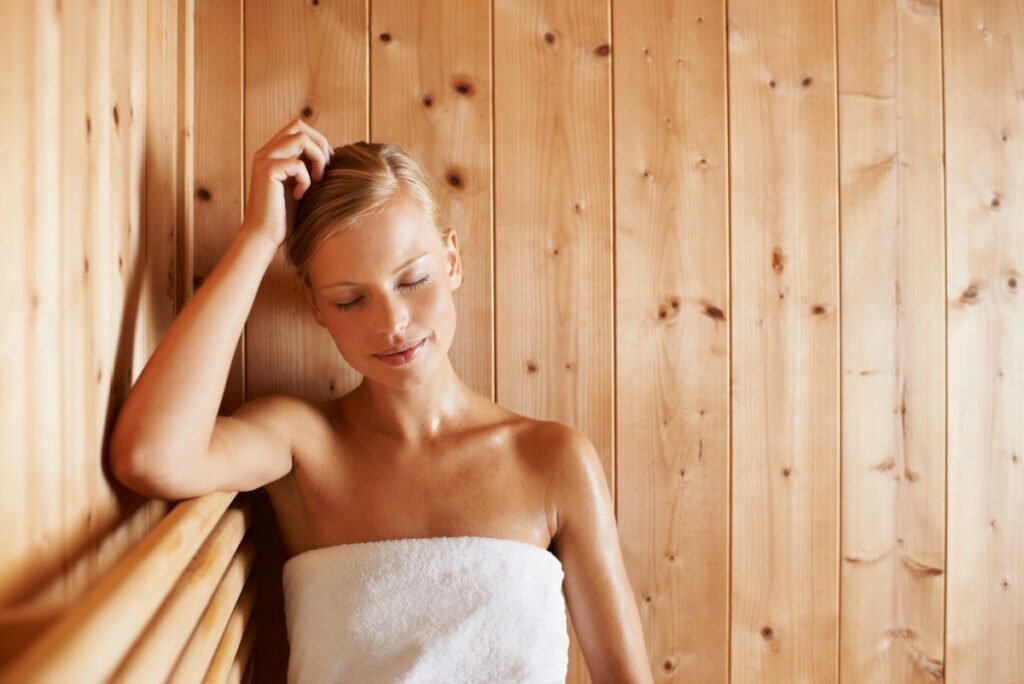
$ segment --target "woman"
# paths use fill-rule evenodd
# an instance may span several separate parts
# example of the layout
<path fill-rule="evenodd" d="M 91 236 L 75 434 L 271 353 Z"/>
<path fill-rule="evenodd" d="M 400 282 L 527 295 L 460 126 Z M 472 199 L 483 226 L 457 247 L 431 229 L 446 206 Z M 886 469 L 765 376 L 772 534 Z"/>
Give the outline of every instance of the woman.
<path fill-rule="evenodd" d="M 419 166 L 394 145 L 357 143 L 333 149 L 322 134 L 296 118 L 255 153 L 245 218 L 229 249 L 171 326 L 127 397 L 111 438 L 111 462 L 119 481 L 146 495 L 175 501 L 214 491 L 245 491 L 266 487 L 290 557 L 285 566 L 286 613 L 291 649 L 288 681 L 564 681 L 567 643 L 563 606 L 568 608 L 592 678 L 597 682 L 652 682 L 639 617 L 622 560 L 609 491 L 595 448 L 581 432 L 559 422 L 535 420 L 505 409 L 463 384 L 447 358 L 455 330 L 454 292 L 463 281 L 458 236 L 454 228 L 444 229 L 429 180 Z M 365 377 L 354 390 L 324 403 L 282 394 L 254 398 L 229 416 L 217 416 L 234 351 L 264 272 L 283 243 L 316 321 L 329 332 L 344 359 Z M 284 184 L 293 181 L 298 205 L 294 231 L 286 231 Z"/>

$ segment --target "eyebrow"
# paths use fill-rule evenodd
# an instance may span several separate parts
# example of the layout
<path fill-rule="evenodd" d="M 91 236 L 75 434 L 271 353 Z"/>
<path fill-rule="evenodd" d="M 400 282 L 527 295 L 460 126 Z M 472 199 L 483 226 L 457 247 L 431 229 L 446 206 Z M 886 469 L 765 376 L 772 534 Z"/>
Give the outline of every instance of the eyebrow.
<path fill-rule="evenodd" d="M 428 255 L 430 252 L 425 252 L 406 261 L 393 271 L 391 275 L 394 275 L 414 262 Z M 345 286 L 358 285 L 359 283 L 348 281 L 338 281 L 324 286 L 319 289 L 324 290 L 329 289 L 334 287 Z"/>

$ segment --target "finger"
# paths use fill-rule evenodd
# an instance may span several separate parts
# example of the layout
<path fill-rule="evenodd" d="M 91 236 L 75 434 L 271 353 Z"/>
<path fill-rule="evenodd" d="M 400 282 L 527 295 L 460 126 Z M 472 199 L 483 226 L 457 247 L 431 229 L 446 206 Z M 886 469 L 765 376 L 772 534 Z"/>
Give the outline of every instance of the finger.
<path fill-rule="evenodd" d="M 300 131 L 293 134 L 283 141 L 278 149 L 270 152 L 270 157 L 287 158 L 298 158 L 303 152 L 313 167 L 314 176 L 317 180 L 321 180 L 327 162 L 327 158 L 324 152 L 306 132 Z"/>
<path fill-rule="evenodd" d="M 300 199 L 311 184 L 310 176 L 304 164 L 299 161 L 297 170 L 294 176 L 296 179 L 296 185 L 293 194 L 296 200 Z"/>
<path fill-rule="evenodd" d="M 275 158 L 266 161 L 270 169 L 269 174 L 271 178 L 283 184 L 290 178 L 294 178 L 297 183 L 305 182 L 307 186 L 310 184 L 309 175 L 307 167 L 300 159 L 293 157 L 286 158 Z"/>
<path fill-rule="evenodd" d="M 279 147 L 281 141 L 289 138 L 303 129 L 303 123 L 301 119 L 295 118 L 290 121 L 273 135 L 262 148 L 262 150 L 270 150 Z"/>
<path fill-rule="evenodd" d="M 329 160 L 333 153 L 333 148 L 329 143 L 326 137 L 319 131 L 304 121 L 299 118 L 299 122 L 303 130 L 305 130 L 324 150 L 326 158 Z"/>

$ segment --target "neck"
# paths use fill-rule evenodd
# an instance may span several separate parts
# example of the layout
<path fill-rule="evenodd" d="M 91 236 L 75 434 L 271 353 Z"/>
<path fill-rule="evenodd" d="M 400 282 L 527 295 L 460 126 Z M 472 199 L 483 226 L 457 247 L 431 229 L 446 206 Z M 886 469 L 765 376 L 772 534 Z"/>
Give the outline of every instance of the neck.
<path fill-rule="evenodd" d="M 438 370 L 420 384 L 406 388 L 396 389 L 365 377 L 353 393 L 365 427 L 374 436 L 398 443 L 400 449 L 417 447 L 435 439 L 462 421 L 472 399 L 472 392 L 457 375 L 446 356 L 443 364 L 439 364 Z"/>

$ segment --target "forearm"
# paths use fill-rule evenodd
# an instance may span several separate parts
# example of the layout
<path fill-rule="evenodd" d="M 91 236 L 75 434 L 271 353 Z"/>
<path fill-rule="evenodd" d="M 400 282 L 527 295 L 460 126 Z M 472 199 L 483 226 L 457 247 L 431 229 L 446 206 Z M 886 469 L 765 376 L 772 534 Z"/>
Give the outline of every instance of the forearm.
<path fill-rule="evenodd" d="M 277 250 L 270 240 L 242 228 L 209 276 L 176 318 L 157 347 L 128 395 L 119 415 L 111 443 L 112 459 L 129 459 L 134 469 L 169 465 L 145 461 L 171 455 L 176 459 L 205 454 L 208 448 L 236 346 L 263 276 Z"/>

